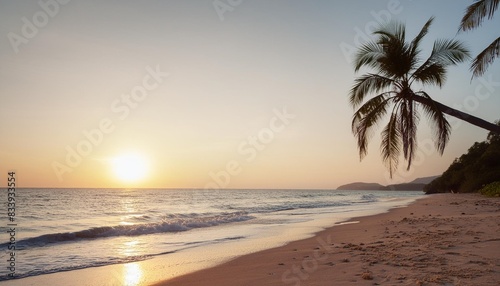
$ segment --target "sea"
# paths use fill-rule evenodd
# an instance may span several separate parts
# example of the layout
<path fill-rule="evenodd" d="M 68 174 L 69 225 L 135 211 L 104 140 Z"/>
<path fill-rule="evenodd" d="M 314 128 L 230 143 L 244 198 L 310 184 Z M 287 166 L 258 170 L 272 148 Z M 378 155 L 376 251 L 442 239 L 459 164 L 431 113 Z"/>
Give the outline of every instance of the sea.
<path fill-rule="evenodd" d="M 253 190 L 155 189 L 17 189 L 14 221 L 9 221 L 5 213 L 7 206 L 6 194 L 1 225 L 0 247 L 2 255 L 0 262 L 0 285 L 11 278 L 12 272 L 8 266 L 13 244 L 15 247 L 15 278 L 22 279 L 27 277 L 101 266 L 147 260 L 160 256 L 167 256 L 189 250 L 199 250 L 216 245 L 224 249 L 224 245 L 236 241 L 254 241 L 254 251 L 282 245 L 290 241 L 309 236 L 322 229 L 354 217 L 384 212 L 391 208 L 405 206 L 423 195 L 420 191 L 350 191 L 328 190 Z M 14 245 L 12 241 L 13 226 L 15 230 Z M 238 256 L 237 251 L 232 250 L 231 255 Z M 297 229 L 296 233 L 283 231 Z"/>

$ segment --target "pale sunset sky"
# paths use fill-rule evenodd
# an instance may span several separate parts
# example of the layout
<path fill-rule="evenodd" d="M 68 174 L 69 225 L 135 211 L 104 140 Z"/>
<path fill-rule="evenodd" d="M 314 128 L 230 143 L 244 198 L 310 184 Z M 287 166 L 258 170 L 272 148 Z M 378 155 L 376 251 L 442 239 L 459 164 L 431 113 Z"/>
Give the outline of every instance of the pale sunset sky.
<path fill-rule="evenodd" d="M 359 181 L 389 184 L 440 174 L 475 142 L 485 140 L 488 131 L 449 118 L 454 128 L 444 155 L 440 157 L 430 142 L 431 134 L 428 122 L 423 115 L 419 127 L 420 155 L 409 173 L 402 163 L 393 180 L 389 180 L 379 152 L 381 127 L 374 133 L 367 158 L 360 162 L 355 139 L 351 131 L 352 109 L 348 102 L 348 93 L 356 76 L 351 61 L 355 47 L 364 42 L 377 22 L 399 20 L 407 23 L 407 37 L 412 38 L 432 15 L 436 18 L 423 44 L 424 54 L 428 55 L 436 38 L 455 38 L 465 41 L 474 56 L 499 36 L 500 14 L 474 31 L 457 33 L 461 17 L 472 0 L 415 0 L 333 1 L 264 0 L 90 1 L 68 0 L 14 1 L 0 0 L 0 183 L 5 187 L 8 170 L 15 170 L 20 187 L 94 187 L 204 188 L 216 186 L 227 188 L 335 188 L 342 184 Z M 492 122 L 500 118 L 500 61 L 497 60 L 482 78 L 472 80 L 468 62 L 449 69 L 448 79 L 442 89 L 428 87 L 427 92 L 436 100 Z"/>

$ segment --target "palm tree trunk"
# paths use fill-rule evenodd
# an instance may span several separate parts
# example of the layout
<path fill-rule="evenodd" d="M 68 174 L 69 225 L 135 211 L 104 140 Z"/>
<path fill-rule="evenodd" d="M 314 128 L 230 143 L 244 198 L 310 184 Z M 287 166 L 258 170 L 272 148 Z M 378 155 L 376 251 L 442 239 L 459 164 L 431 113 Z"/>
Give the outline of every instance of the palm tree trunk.
<path fill-rule="evenodd" d="M 442 112 L 462 120 L 467 122 L 471 124 L 482 128 L 495 133 L 500 134 L 500 126 L 489 122 L 482 119 L 450 107 L 436 101 L 425 98 L 414 94 L 414 100 L 423 104 L 433 104 L 439 108 Z"/>

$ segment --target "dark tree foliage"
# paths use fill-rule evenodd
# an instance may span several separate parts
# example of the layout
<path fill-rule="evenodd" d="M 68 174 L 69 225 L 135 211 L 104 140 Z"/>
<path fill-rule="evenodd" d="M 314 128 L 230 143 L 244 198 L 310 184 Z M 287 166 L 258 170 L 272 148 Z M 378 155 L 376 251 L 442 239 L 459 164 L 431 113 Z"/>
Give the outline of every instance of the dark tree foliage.
<path fill-rule="evenodd" d="M 493 182 L 500 181 L 500 135 L 490 132 L 486 141 L 472 144 L 467 153 L 456 159 L 442 175 L 424 187 L 425 194 L 452 192 L 461 192 L 459 193 L 475 192 L 485 185 Z"/>

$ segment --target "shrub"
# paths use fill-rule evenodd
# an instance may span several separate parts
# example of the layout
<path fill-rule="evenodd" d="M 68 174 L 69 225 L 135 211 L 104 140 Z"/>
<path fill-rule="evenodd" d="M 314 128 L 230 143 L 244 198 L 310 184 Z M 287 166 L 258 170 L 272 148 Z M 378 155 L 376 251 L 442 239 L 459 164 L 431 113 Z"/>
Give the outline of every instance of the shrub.
<path fill-rule="evenodd" d="M 497 181 L 486 185 L 478 191 L 481 193 L 481 194 L 492 197 L 500 197 L 500 181 Z"/>

